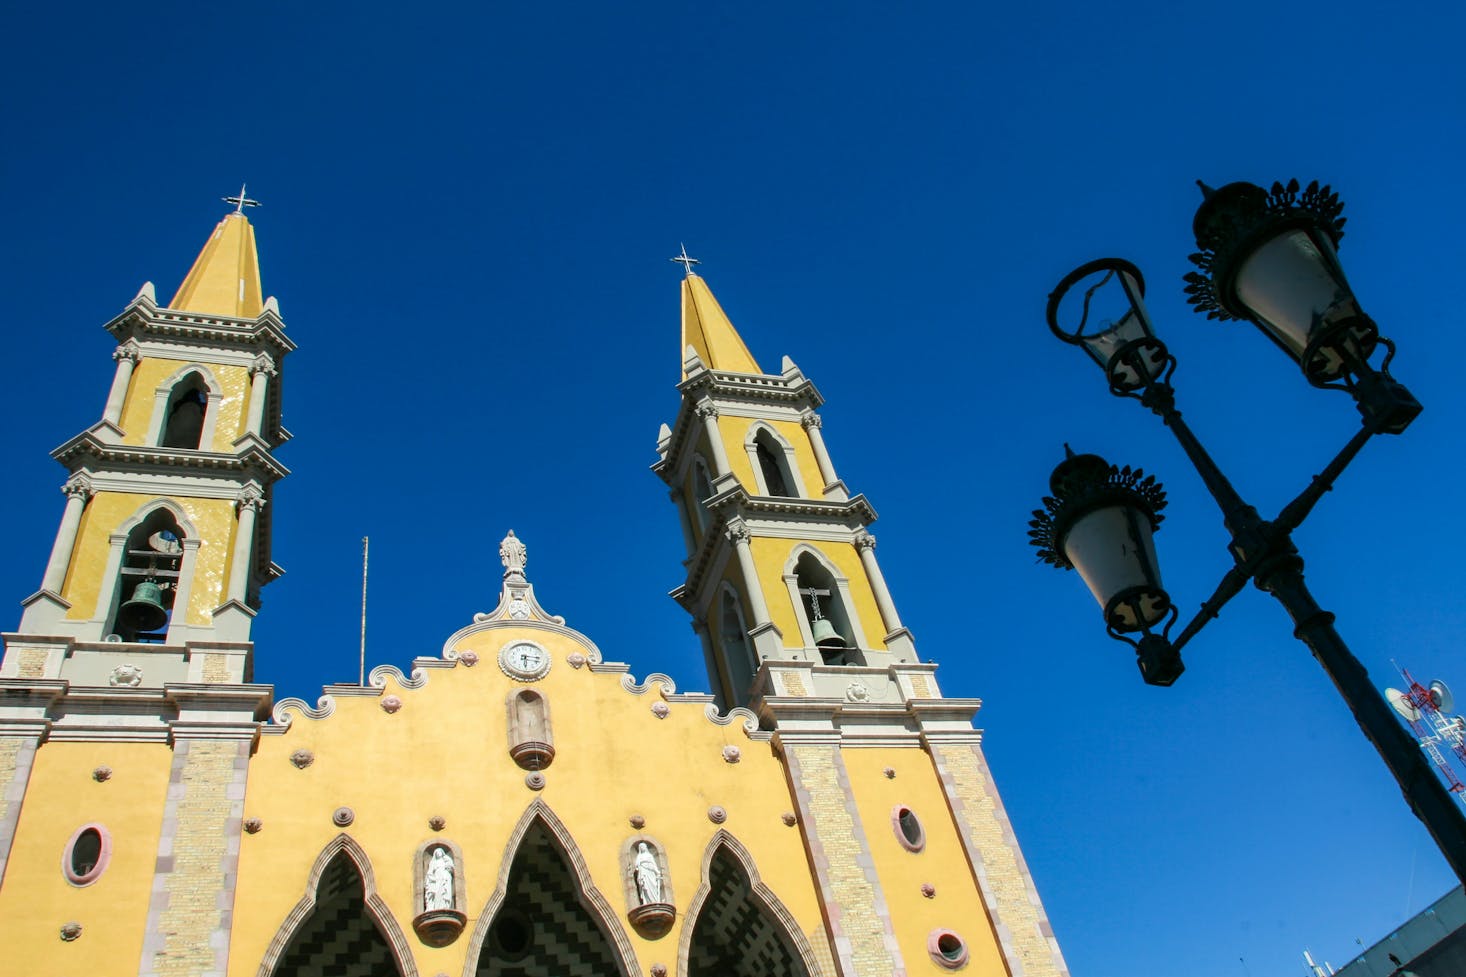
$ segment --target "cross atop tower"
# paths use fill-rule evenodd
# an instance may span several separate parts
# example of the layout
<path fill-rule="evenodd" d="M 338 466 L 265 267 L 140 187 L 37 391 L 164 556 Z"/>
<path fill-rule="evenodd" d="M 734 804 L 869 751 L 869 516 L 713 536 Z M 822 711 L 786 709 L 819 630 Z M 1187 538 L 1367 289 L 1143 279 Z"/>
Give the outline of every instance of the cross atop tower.
<path fill-rule="evenodd" d="M 679 256 L 675 256 L 669 259 L 670 261 L 683 264 L 688 277 L 692 277 L 692 266 L 701 263 L 699 260 L 688 256 L 685 248 L 685 244 L 681 244 L 681 252 Z"/>
<path fill-rule="evenodd" d="M 261 206 L 260 202 L 246 196 L 246 185 L 242 184 L 240 192 L 237 196 L 228 196 L 221 198 L 224 202 L 237 205 L 234 214 L 242 214 L 244 207 L 257 207 Z"/>

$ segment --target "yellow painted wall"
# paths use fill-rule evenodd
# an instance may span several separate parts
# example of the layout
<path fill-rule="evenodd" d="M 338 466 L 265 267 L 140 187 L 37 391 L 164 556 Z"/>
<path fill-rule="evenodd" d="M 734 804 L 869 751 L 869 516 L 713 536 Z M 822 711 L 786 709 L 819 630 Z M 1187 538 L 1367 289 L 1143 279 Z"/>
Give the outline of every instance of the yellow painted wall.
<path fill-rule="evenodd" d="M 758 482 L 754 475 L 749 458 L 743 447 L 743 438 L 750 423 L 749 419 L 721 413 L 716 420 L 731 470 L 745 490 L 751 494 L 758 494 Z"/>
<path fill-rule="evenodd" d="M 767 744 L 749 741 L 737 725 L 721 727 L 706 720 L 701 703 L 672 703 L 669 717 L 659 720 L 649 708 L 661 699 L 653 689 L 639 696 L 622 689 L 619 676 L 571 668 L 565 656 L 587 649 L 566 636 L 526 627 L 469 634 L 458 647 L 478 653 L 479 664 L 432 671 L 422 690 L 387 689 L 404 701 L 400 711 L 389 716 L 374 698 L 341 698 L 334 715 L 321 721 L 297 718 L 286 735 L 263 738 L 251 766 L 244 816 L 263 818 L 263 830 L 243 838 L 230 976 L 253 977 L 276 929 L 303 894 L 311 863 L 337 832 L 331 811 L 346 804 L 357 816 L 347 831 L 368 851 L 381 895 L 410 939 L 421 974 L 462 973 L 472 929 L 495 887 L 508 836 L 525 809 L 539 796 L 572 832 L 595 883 L 632 940 L 642 973 L 655 961 L 674 966 L 682 916 L 667 935 L 646 941 L 628 926 L 619 855 L 633 813 L 646 817 L 645 832 L 666 845 L 674 898 L 685 908 L 700 885 L 701 859 L 718 828 L 706 816 L 711 804 L 728 810 L 727 829 L 752 851 L 762 877 L 807 931 L 820 927 L 822 919 L 798 829 L 784 825 L 782 815 L 793 808 L 780 764 Z M 505 644 L 526 637 L 550 650 L 554 663 L 547 678 L 533 685 L 548 700 L 556 754 L 541 793 L 527 788 L 523 771 L 509 758 L 505 701 L 515 684 L 497 666 L 496 655 Z M 435 836 L 455 842 L 463 850 L 469 923 L 457 942 L 439 949 L 424 946 L 409 929 L 415 911 L 411 863 L 417 847 Z M 314 764 L 299 770 L 287 758 L 302 747 L 315 752 Z M 741 748 L 741 762 L 725 763 L 721 751 L 729 744 Z M 426 823 L 435 814 L 446 818 L 446 829 L 436 836 Z M 690 790 L 667 791 L 668 783 L 692 785 Z"/>
<path fill-rule="evenodd" d="M 780 434 L 794 449 L 799 476 L 803 483 L 808 498 L 823 499 L 823 482 L 808 436 L 799 423 L 782 421 L 761 421 L 724 413 L 717 420 L 732 470 L 749 494 L 760 494 L 746 445 L 749 433 L 755 423 L 767 424 Z"/>
<path fill-rule="evenodd" d="M 886 899 L 896 937 L 909 974 L 951 974 L 932 960 L 927 949 L 928 934 L 939 928 L 955 931 L 968 945 L 970 960 L 962 973 L 978 977 L 1006 977 L 1007 972 L 939 782 L 929 756 L 918 748 L 845 749 L 842 754 L 875 867 Z M 900 844 L 891 814 L 896 806 L 908 806 L 920 819 L 926 837 L 923 851 L 913 853 Z M 923 883 L 933 885 L 937 893 L 930 899 L 920 894 Z M 887 766 L 897 773 L 893 779 L 884 774 Z"/>
<path fill-rule="evenodd" d="M 798 541 L 770 538 L 756 537 L 750 541 L 755 563 L 766 596 L 771 618 L 783 634 L 786 647 L 799 647 L 801 641 L 798 617 L 802 612 L 793 605 L 783 578 L 786 564 Z M 848 579 L 854 614 L 858 616 L 870 647 L 875 650 L 884 650 L 885 631 L 874 596 L 858 555 L 852 545 L 838 543 L 823 543 L 816 547 L 837 569 L 839 574 Z"/>
<path fill-rule="evenodd" d="M 93 616 L 107 566 L 111 536 L 145 505 L 161 497 L 138 494 L 102 492 L 92 498 L 84 511 L 73 556 L 63 588 L 63 597 L 72 604 L 67 616 L 72 619 L 89 619 Z M 167 496 L 183 509 L 201 538 L 186 620 L 191 624 L 208 624 L 212 610 L 223 602 L 236 522 L 232 502 L 225 499 L 204 499 Z"/>
<path fill-rule="evenodd" d="M 142 445 L 146 440 L 156 401 L 156 389 L 191 361 L 148 356 L 142 359 L 134 369 L 119 424 L 124 433 L 124 444 Z M 203 446 L 207 450 L 224 452 L 232 450 L 232 444 L 244 431 L 244 409 L 250 387 L 248 368 L 208 363 L 207 368 L 221 388 L 221 397 L 216 408 L 218 412 L 212 444 Z"/>
<path fill-rule="evenodd" d="M 0 918 L 5 920 L 4 954 L 0 958 L 0 972 L 11 974 L 136 974 L 141 954 L 172 755 L 165 744 L 109 743 L 46 743 L 37 752 L 0 895 Z M 89 822 L 105 826 L 112 837 L 111 861 L 96 881 L 85 888 L 72 885 L 62 873 L 62 856 L 72 833 Z M 58 935 L 61 925 L 78 921 L 84 929 L 79 940 L 64 943 Z M 94 781 L 92 771 L 103 764 L 112 768 L 112 778 L 104 782 Z"/>

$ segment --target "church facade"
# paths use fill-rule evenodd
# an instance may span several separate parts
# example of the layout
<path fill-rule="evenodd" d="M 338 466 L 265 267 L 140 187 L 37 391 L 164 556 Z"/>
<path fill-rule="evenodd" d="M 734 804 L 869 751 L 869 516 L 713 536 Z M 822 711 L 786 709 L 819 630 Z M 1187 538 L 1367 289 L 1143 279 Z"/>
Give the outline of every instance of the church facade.
<path fill-rule="evenodd" d="M 672 490 L 688 551 L 687 578 L 673 595 L 694 619 L 714 694 L 683 694 L 662 674 L 640 680 L 539 602 L 532 583 L 531 540 L 504 538 L 499 605 L 445 638 L 440 655 L 373 669 L 365 685 L 329 685 L 314 706 L 254 681 L 251 635 L 260 589 L 280 573 L 270 557 L 272 485 L 288 473 L 273 454 L 290 436 L 281 424 L 282 364 L 293 348 L 274 300 L 263 295 L 252 227 L 241 206 L 219 223 L 172 301 L 160 306 L 149 283 L 108 326 L 118 368 L 100 420 L 53 452 L 68 474 L 55 546 L 0 663 L 0 973 L 169 977 L 303 977 L 307 975 L 442 977 L 883 977 L 963 971 L 983 977 L 1067 977 L 1067 970 L 970 723 L 979 700 L 946 696 L 901 619 L 876 556 L 871 503 L 845 486 L 822 440 L 819 391 L 790 360 L 766 374 L 690 263 L 682 284 L 681 408 L 660 434 L 654 470 Z M 474 775 L 422 758 L 465 753 Z"/>

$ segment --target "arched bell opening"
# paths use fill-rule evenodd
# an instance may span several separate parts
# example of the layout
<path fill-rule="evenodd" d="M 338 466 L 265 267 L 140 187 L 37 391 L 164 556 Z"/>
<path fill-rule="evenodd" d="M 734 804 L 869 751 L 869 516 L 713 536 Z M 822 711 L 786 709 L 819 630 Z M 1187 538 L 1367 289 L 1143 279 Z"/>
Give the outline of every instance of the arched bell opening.
<path fill-rule="evenodd" d="M 564 977 L 629 977 L 621 958 L 629 955 L 629 946 L 620 954 L 602 919 L 608 908 L 599 893 L 586 892 L 573 861 L 548 823 L 536 815 L 522 833 L 505 880 L 485 911 L 493 914 L 474 936 L 479 945 L 476 962 L 468 973 L 480 977 L 526 977 L 543 973 Z"/>
<path fill-rule="evenodd" d="M 682 963 L 679 972 L 687 977 L 811 977 L 819 972 L 808 943 L 785 908 L 755 874 L 749 853 L 724 831 L 715 837 L 704 863 L 703 884 L 689 909 L 690 925 L 685 925 L 679 953 Z"/>
<path fill-rule="evenodd" d="M 181 582 L 184 552 L 184 534 L 172 510 L 164 506 L 154 510 L 127 533 L 115 592 L 111 631 L 124 641 L 157 643 L 165 641 Z"/>
<path fill-rule="evenodd" d="M 312 870 L 305 897 L 295 906 L 272 942 L 258 972 L 259 977 L 318 977 L 329 974 L 369 977 L 417 977 L 416 963 L 400 928 L 375 890 L 375 883 L 364 852 L 349 836 L 339 835 L 320 856 Z"/>
<path fill-rule="evenodd" d="M 768 425 L 757 422 L 750 430 L 745 448 L 756 468 L 763 496 L 797 498 L 802 496 L 802 487 L 797 474 L 793 448 Z"/>
<path fill-rule="evenodd" d="M 176 383 L 166 405 L 160 446 L 169 448 L 198 449 L 203 447 L 202 442 L 209 405 L 209 389 L 202 376 L 194 371 L 186 375 Z"/>
<path fill-rule="evenodd" d="M 795 588 L 800 600 L 800 607 L 814 645 L 818 649 L 825 665 L 864 664 L 852 625 L 852 616 L 839 583 L 826 565 L 807 549 L 797 559 L 794 566 Z"/>
<path fill-rule="evenodd" d="M 724 584 L 719 598 L 717 623 L 720 646 L 729 685 L 725 699 L 732 704 L 743 704 L 748 700 L 749 691 L 758 668 L 758 664 L 752 644 L 749 639 L 739 594 L 730 584 Z"/>

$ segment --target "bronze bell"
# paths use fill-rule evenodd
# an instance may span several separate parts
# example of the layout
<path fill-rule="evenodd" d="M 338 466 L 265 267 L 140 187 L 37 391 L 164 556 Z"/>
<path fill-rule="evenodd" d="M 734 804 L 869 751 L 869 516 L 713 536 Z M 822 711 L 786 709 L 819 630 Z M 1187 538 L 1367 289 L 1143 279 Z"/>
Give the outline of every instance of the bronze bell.
<path fill-rule="evenodd" d="M 137 584 L 130 599 L 121 606 L 118 615 L 118 625 L 135 633 L 154 631 L 166 624 L 168 619 L 168 612 L 163 603 L 163 590 L 157 583 L 151 580 L 144 580 Z"/>
<path fill-rule="evenodd" d="M 817 647 L 824 648 L 842 648 L 846 647 L 845 639 L 839 634 L 828 619 L 820 618 L 813 621 L 811 630 Z"/>

